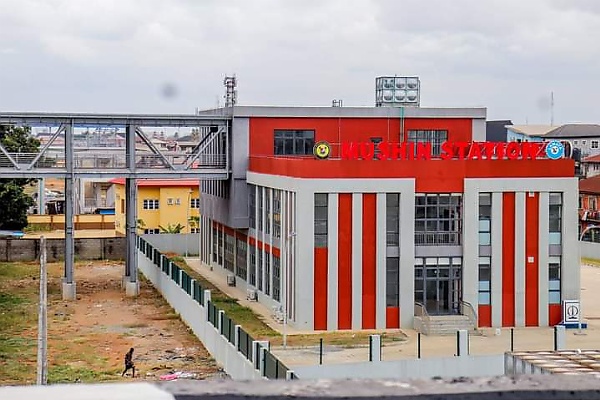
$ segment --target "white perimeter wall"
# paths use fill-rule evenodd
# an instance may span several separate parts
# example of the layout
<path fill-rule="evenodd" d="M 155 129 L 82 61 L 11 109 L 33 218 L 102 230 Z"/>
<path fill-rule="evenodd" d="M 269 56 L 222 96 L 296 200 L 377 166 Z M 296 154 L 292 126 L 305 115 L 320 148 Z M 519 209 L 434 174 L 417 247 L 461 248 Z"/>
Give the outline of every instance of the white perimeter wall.
<path fill-rule="evenodd" d="M 579 241 L 580 251 L 580 257 L 599 260 L 600 258 L 600 243 L 589 242 L 583 241 Z"/>
<path fill-rule="evenodd" d="M 188 255 L 199 255 L 199 250 L 200 234 L 145 234 L 140 236 L 158 250 L 163 253 L 168 252 L 172 252 L 181 255 L 186 254 L 186 248 Z"/>
<path fill-rule="evenodd" d="M 170 278 L 157 267 L 145 255 L 138 251 L 138 268 L 162 295 L 172 307 L 179 313 L 181 318 L 200 340 L 208 351 L 232 379 L 239 380 L 264 379 L 259 371 L 255 369 L 251 362 L 242 354 L 223 336 L 217 330 L 208 320 L 207 309 L 199 304 Z"/>
<path fill-rule="evenodd" d="M 448 378 L 465 377 L 476 377 L 499 376 L 504 375 L 504 355 L 494 355 L 492 356 L 471 356 L 413 359 L 406 360 L 375 362 L 365 362 L 349 364 L 320 365 L 310 366 L 294 366 L 294 373 L 301 379 L 344 379 L 360 377 L 362 379 L 426 379 L 436 377 Z"/>

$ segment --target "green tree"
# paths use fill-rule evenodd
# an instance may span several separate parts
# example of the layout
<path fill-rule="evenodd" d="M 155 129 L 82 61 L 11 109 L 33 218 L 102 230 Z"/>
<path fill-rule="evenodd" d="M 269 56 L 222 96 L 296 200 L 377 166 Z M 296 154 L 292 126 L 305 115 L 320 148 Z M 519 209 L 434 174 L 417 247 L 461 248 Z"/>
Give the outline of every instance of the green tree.
<path fill-rule="evenodd" d="M 37 180 L 30 177 L 30 179 L 0 179 L 0 214 L 0 229 L 11 230 L 20 230 L 27 226 L 27 211 L 34 203 L 32 198 L 24 192 L 25 185 L 33 183 Z M 10 153 L 39 153 L 40 142 L 31 135 L 31 131 L 29 127 L 24 127 L 6 126 L 0 125 L 0 144 Z"/>
<path fill-rule="evenodd" d="M 170 223 L 165 227 L 159 225 L 159 228 L 161 233 L 174 234 L 178 234 L 182 232 L 185 227 L 185 226 L 179 223 L 176 225 L 171 225 Z"/>

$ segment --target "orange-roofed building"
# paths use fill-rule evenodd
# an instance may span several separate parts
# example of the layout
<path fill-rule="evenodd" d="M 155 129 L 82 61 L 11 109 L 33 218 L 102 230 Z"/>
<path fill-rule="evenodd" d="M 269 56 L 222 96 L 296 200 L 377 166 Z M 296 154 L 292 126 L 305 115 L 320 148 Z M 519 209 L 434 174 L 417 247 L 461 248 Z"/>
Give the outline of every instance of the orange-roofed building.
<path fill-rule="evenodd" d="M 197 233 L 199 228 L 195 221 L 199 214 L 199 180 L 170 180 L 166 179 L 156 180 L 137 180 L 137 208 L 138 234 L 157 234 L 163 231 L 161 227 L 172 233 Z M 126 228 L 125 209 L 125 179 L 114 179 L 110 181 L 114 186 L 115 200 L 115 229 L 118 234 L 125 235 Z M 184 228 L 179 232 L 175 232 L 174 228 L 179 224 Z"/>

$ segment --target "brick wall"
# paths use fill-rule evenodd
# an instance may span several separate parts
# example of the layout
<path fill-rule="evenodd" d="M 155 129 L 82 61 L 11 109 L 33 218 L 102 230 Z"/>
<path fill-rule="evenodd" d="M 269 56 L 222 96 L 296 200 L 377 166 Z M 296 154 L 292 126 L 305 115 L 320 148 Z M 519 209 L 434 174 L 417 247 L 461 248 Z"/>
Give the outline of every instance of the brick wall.
<path fill-rule="evenodd" d="M 83 238 L 75 239 L 75 257 L 79 259 L 102 259 L 117 260 L 126 258 L 126 238 L 122 237 L 115 238 Z M 39 240 L 33 239 L 0 239 L 0 262 L 27 261 L 32 261 L 38 258 L 40 253 L 39 244 Z M 47 239 L 47 258 L 50 262 L 64 259 L 64 239 Z"/>

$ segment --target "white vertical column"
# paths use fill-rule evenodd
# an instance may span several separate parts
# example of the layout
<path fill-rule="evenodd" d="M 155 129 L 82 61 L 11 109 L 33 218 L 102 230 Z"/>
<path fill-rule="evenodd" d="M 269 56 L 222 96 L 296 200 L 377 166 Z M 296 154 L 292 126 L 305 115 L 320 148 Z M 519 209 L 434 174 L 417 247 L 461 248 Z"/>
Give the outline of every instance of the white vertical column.
<path fill-rule="evenodd" d="M 462 299 L 472 305 L 477 311 L 478 307 L 478 284 L 479 250 L 479 236 L 478 232 L 479 220 L 479 191 L 472 182 L 468 182 L 472 184 L 465 184 L 463 199 L 463 252 L 462 275 Z"/>
<path fill-rule="evenodd" d="M 562 299 L 580 299 L 580 292 L 581 288 L 580 277 L 580 252 L 578 240 L 578 215 L 575 211 L 578 207 L 578 182 L 577 178 L 573 178 L 563 185 L 562 224 L 562 232 L 561 239 L 562 243 L 561 278 L 561 295 Z"/>
<path fill-rule="evenodd" d="M 525 326 L 525 273 L 526 264 L 525 243 L 526 221 L 525 192 L 516 192 L 515 199 L 515 283 L 515 326 Z"/>
<path fill-rule="evenodd" d="M 362 228 L 363 206 L 363 201 L 362 193 L 353 193 L 352 196 L 352 280 L 352 329 L 357 330 L 362 329 L 362 243 L 363 235 Z"/>
<path fill-rule="evenodd" d="M 400 324 L 401 328 L 412 328 L 414 317 L 414 271 L 415 259 L 414 236 L 415 196 L 414 180 L 413 179 L 410 189 L 403 189 L 400 195 L 400 216 L 399 220 L 400 228 L 399 234 L 400 238 L 399 254 L 400 260 L 399 282 L 400 286 Z"/>
<path fill-rule="evenodd" d="M 266 294 L 266 285 L 267 287 L 266 278 L 266 258 L 268 255 L 265 250 L 266 234 L 265 235 L 267 221 L 266 218 L 266 201 L 267 191 L 265 187 L 261 186 L 259 189 L 261 193 L 262 204 L 262 208 L 259 217 L 261 220 L 261 224 L 262 228 L 260 232 L 259 239 L 262 243 L 261 250 L 259 250 L 261 253 L 261 270 L 262 292 Z"/>
<path fill-rule="evenodd" d="M 492 199 L 491 232 L 491 318 L 493 327 L 502 327 L 502 321 L 502 258 L 503 236 L 502 226 L 503 217 L 502 210 L 503 192 L 492 192 Z"/>
<path fill-rule="evenodd" d="M 290 248 L 289 281 L 289 293 L 288 297 L 289 301 L 289 309 L 290 319 L 295 321 L 296 314 L 295 312 L 297 303 L 296 298 L 296 277 L 295 273 L 296 267 L 296 248 L 297 250 L 296 239 L 297 235 L 296 234 L 290 238 Z M 292 232 L 297 233 L 297 218 L 296 193 L 290 191 L 289 195 L 290 205 L 289 209 L 290 211 L 290 224 Z M 313 228 L 314 230 L 314 223 Z"/>
<path fill-rule="evenodd" d="M 339 197 L 338 193 L 329 193 L 328 198 L 328 225 L 327 230 L 328 234 L 327 238 L 328 254 L 328 281 L 327 318 L 327 330 L 338 330 L 338 211 Z"/>
<path fill-rule="evenodd" d="M 294 268 L 294 273 L 296 296 L 295 295 L 296 303 L 301 305 L 295 308 L 296 316 L 296 327 L 301 330 L 314 330 L 314 216 L 314 192 L 303 189 L 297 192 L 295 202 L 297 215 L 301 215 L 301 218 L 296 218 L 295 223 L 297 235 L 293 238 L 296 244 L 294 253 L 295 257 L 294 266 L 299 264 L 303 268 Z"/>
<path fill-rule="evenodd" d="M 386 266 L 386 204 L 387 197 L 386 193 L 377 193 L 376 196 L 376 294 L 376 329 L 386 329 L 386 289 L 387 285 Z"/>
<path fill-rule="evenodd" d="M 538 281 L 538 306 L 539 326 L 548 326 L 549 320 L 549 309 L 548 305 L 549 299 L 549 272 L 548 268 L 549 254 L 549 192 L 539 192 L 539 223 L 538 227 L 539 231 L 538 238 Z"/>

